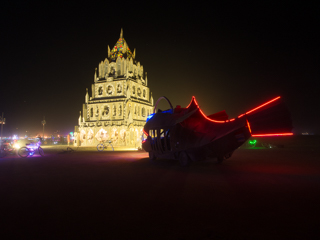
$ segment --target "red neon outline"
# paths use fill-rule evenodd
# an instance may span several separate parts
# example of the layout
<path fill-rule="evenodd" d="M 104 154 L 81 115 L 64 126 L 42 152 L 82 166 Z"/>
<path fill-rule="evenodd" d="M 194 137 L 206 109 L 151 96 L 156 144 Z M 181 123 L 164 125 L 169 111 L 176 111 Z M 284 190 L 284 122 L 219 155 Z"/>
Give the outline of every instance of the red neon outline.
<path fill-rule="evenodd" d="M 250 134 L 252 135 L 251 127 L 247 119 L 246 120 L 247 124 Z"/>
<path fill-rule="evenodd" d="M 245 113 L 247 114 L 252 113 L 250 112 L 256 111 L 256 110 L 261 108 L 281 98 L 279 97 L 281 96 L 279 96 L 275 98 L 257 107 Z"/>
<path fill-rule="evenodd" d="M 149 136 L 148 132 L 147 134 L 146 132 L 143 128 L 144 135 L 145 134 L 147 136 Z"/>
<path fill-rule="evenodd" d="M 256 137 L 271 136 L 291 136 L 294 134 L 292 133 L 274 133 L 270 134 L 252 134 L 252 137 Z"/>
<path fill-rule="evenodd" d="M 185 108 L 189 108 L 189 107 L 191 104 L 193 100 L 194 98 L 195 100 L 195 96 L 192 96 L 192 99 L 188 106 Z"/>
<path fill-rule="evenodd" d="M 211 119 L 205 115 L 201 109 L 200 109 L 199 105 L 196 100 L 195 96 L 193 96 L 191 101 L 187 107 L 185 108 L 189 108 L 193 100 L 194 100 L 195 103 L 200 112 L 203 116 L 204 117 L 208 120 L 212 122 L 219 123 L 223 123 L 230 122 L 235 120 L 235 118 L 233 118 L 229 120 L 224 121 L 220 121 L 212 119 Z M 277 97 L 251 110 L 246 112 L 246 113 L 240 115 L 236 118 L 240 118 L 257 110 L 277 100 L 281 98 L 280 96 Z M 286 135 L 294 135 L 291 133 L 282 133 L 278 134 L 267 134 L 251 135 L 253 136 L 269 136 Z M 251 134 L 251 128 L 249 123 L 247 120 L 247 124 L 249 128 L 250 134 Z"/>
<path fill-rule="evenodd" d="M 208 120 L 212 122 L 219 123 L 224 123 L 227 121 L 219 121 L 208 118 L 202 111 L 199 106 L 194 96 L 193 98 L 194 100 L 196 105 L 197 105 L 198 108 L 201 114 Z M 189 106 L 191 104 L 190 102 Z"/>

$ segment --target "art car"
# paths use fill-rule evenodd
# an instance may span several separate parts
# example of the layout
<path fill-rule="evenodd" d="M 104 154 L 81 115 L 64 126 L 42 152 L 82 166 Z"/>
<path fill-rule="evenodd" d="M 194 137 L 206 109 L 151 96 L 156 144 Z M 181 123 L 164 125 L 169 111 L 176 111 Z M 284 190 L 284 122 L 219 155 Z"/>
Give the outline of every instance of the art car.
<path fill-rule="evenodd" d="M 148 152 L 151 160 L 158 158 L 175 159 L 179 160 L 181 166 L 185 166 L 194 161 L 199 161 L 208 158 L 216 158 L 219 163 L 231 157 L 233 152 L 249 139 L 252 136 L 256 137 L 263 136 L 285 136 L 292 135 L 292 123 L 289 111 L 279 96 L 253 109 L 242 114 L 235 118 L 230 119 L 225 111 L 222 111 L 208 116 L 203 113 L 194 96 L 188 106 L 184 108 L 179 106 L 173 108 L 171 102 L 166 97 L 162 97 L 155 103 L 154 113 L 149 116 L 143 130 L 144 134 L 142 144 L 143 149 Z M 159 110 L 155 113 L 158 104 L 161 99 L 167 100 L 171 108 L 165 111 Z"/>

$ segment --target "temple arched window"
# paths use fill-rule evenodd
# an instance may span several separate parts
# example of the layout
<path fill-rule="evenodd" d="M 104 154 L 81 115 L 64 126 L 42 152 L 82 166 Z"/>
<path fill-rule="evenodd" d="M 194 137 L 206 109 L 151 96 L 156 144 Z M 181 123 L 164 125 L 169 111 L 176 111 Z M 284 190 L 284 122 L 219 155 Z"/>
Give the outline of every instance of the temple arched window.
<path fill-rule="evenodd" d="M 110 95 L 113 93 L 113 87 L 110 85 L 109 85 L 106 90 L 107 94 Z"/>
<path fill-rule="evenodd" d="M 117 93 L 121 93 L 122 92 L 122 88 L 120 84 L 118 84 L 117 87 Z"/>
<path fill-rule="evenodd" d="M 122 114 L 122 107 L 123 106 L 119 105 L 119 116 L 123 115 Z"/>
<path fill-rule="evenodd" d="M 106 114 L 106 117 L 109 113 L 109 107 L 108 106 L 104 106 L 104 110 L 102 114 L 104 117 Z"/>
<path fill-rule="evenodd" d="M 116 116 L 116 107 L 117 106 L 113 105 L 113 116 Z"/>
<path fill-rule="evenodd" d="M 115 70 L 114 66 L 111 66 L 110 71 L 110 75 L 115 75 Z"/>
<path fill-rule="evenodd" d="M 91 108 L 90 111 L 90 117 L 93 117 L 93 108 Z"/>
<path fill-rule="evenodd" d="M 98 117 L 99 115 L 99 107 L 97 105 L 96 110 L 96 112 L 95 116 Z"/>

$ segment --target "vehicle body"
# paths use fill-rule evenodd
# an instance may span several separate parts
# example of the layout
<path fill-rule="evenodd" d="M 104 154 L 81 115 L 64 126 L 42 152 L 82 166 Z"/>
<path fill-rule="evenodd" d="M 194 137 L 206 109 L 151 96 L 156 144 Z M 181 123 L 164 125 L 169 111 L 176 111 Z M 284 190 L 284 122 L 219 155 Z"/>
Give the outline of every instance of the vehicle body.
<path fill-rule="evenodd" d="M 264 104 L 233 119 L 228 119 L 228 115 L 223 111 L 207 116 L 203 113 L 194 96 L 187 108 L 182 108 L 177 106 L 174 110 L 169 100 L 165 97 L 161 97 L 156 103 L 153 115 L 149 116 L 144 127 L 145 140 L 142 142 L 142 146 L 145 151 L 149 152 L 149 159 L 164 158 L 175 159 L 179 160 L 181 165 L 188 165 L 190 161 L 197 161 L 202 160 L 208 157 L 213 158 L 217 158 L 219 163 L 230 157 L 234 151 L 252 136 L 266 135 L 292 135 L 291 131 L 292 127 L 290 115 L 283 103 L 280 100 L 280 96 Z M 158 102 L 162 99 L 166 99 L 172 108 L 165 111 L 158 110 L 156 114 L 155 112 Z"/>

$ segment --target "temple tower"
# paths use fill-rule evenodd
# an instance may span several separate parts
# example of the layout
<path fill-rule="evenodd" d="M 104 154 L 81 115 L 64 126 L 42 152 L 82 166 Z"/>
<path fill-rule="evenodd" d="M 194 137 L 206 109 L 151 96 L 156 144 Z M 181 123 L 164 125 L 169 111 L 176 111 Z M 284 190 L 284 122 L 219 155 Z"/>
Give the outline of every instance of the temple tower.
<path fill-rule="evenodd" d="M 121 29 L 120 37 L 112 49 L 108 46 L 108 54 L 104 61 L 100 62 L 95 70 L 93 83 L 91 87 L 91 97 L 87 88 L 84 103 L 78 121 L 79 125 L 75 127 L 75 140 L 74 144 L 77 146 L 95 146 L 102 141 L 112 140 L 113 147 L 122 146 L 137 148 L 141 146 L 141 140 L 142 130 L 148 115 L 152 113 L 153 109 L 153 102 L 152 95 L 148 86 L 147 78 L 141 63 L 136 60 L 136 49 L 133 54 L 123 36 L 123 30 Z"/>

